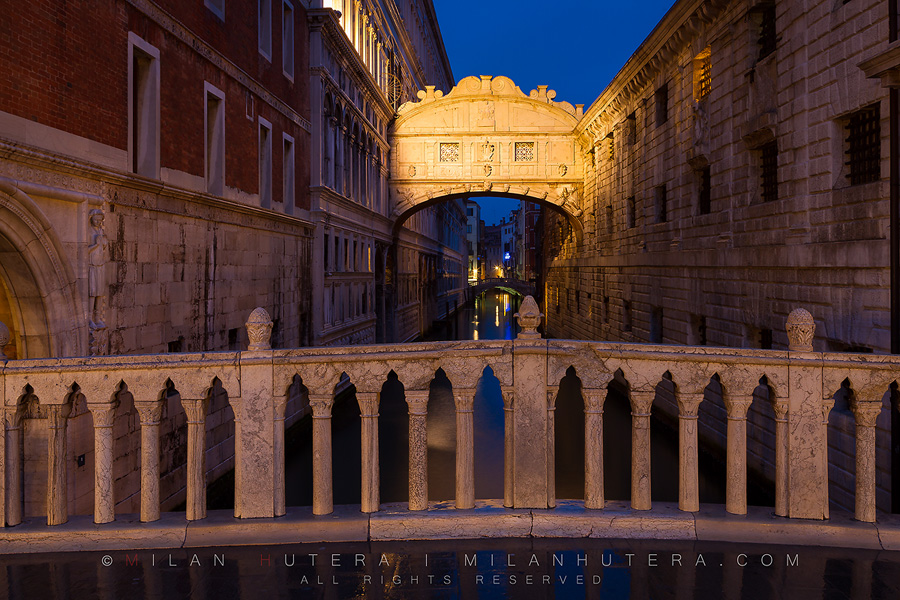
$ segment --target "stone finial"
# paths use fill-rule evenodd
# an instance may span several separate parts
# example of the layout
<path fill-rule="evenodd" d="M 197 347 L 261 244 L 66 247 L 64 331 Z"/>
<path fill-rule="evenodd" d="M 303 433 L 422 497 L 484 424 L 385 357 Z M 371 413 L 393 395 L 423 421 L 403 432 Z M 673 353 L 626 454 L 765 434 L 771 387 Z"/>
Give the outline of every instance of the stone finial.
<path fill-rule="evenodd" d="M 250 315 L 245 325 L 247 330 L 249 342 L 248 351 L 259 351 L 271 349 L 270 341 L 273 324 L 271 317 L 265 309 L 261 307 L 257 307 Z"/>
<path fill-rule="evenodd" d="M 514 315 L 521 330 L 517 337 L 519 339 L 540 338 L 540 334 L 537 331 L 537 327 L 541 325 L 541 320 L 544 316 L 533 297 L 529 295 L 523 301 L 519 312 Z"/>
<path fill-rule="evenodd" d="M 3 360 L 7 358 L 4 352 L 3 353 L 3 348 L 8 344 L 11 338 L 9 328 L 2 322 L 0 322 L 0 360 Z"/>
<path fill-rule="evenodd" d="M 789 341 L 789 351 L 804 351 L 809 352 L 813 351 L 813 347 L 812 343 L 815 331 L 815 322 L 810 312 L 802 308 L 796 308 L 789 315 L 786 322 L 786 328 Z"/>

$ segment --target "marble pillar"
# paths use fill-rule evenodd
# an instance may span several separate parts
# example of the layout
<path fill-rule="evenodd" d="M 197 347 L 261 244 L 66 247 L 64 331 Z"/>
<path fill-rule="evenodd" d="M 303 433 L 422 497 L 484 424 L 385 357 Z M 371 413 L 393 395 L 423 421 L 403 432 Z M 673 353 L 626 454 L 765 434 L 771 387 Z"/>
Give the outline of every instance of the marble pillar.
<path fill-rule="evenodd" d="M 514 436 L 514 388 L 510 386 L 506 386 L 502 388 L 502 393 L 504 404 L 504 500 L 503 505 L 509 508 L 513 507 L 514 489 L 514 449 L 515 445 Z"/>
<path fill-rule="evenodd" d="M 631 390 L 630 395 L 630 400 L 632 411 L 632 461 L 631 484 L 631 507 L 636 510 L 651 510 L 651 505 L 651 463 L 650 444 L 651 438 L 650 425 L 651 407 L 655 394 L 655 390 Z"/>
<path fill-rule="evenodd" d="M 775 415 L 775 461 L 776 465 L 775 482 L 775 514 L 779 516 L 788 516 L 788 468 L 787 464 L 788 456 L 787 440 L 788 436 L 788 405 L 786 400 L 776 400 L 773 404 Z"/>
<path fill-rule="evenodd" d="M 546 437 L 547 451 L 547 480 L 546 484 L 547 496 L 547 507 L 552 508 L 556 507 L 555 488 L 555 405 L 559 390 L 559 387 L 551 387 L 547 389 L 547 433 Z"/>
<path fill-rule="evenodd" d="M 409 510 L 426 510 L 428 505 L 427 431 L 426 427 L 429 390 L 405 390 L 405 396 L 409 413 L 409 500 L 408 504 Z"/>
<path fill-rule="evenodd" d="M 182 399 L 181 402 L 187 417 L 187 458 L 186 471 L 187 479 L 186 520 L 198 520 L 206 517 L 206 430 L 205 423 L 208 401 L 204 399 Z"/>
<path fill-rule="evenodd" d="M 87 405 L 93 419 L 94 435 L 94 522 L 100 524 L 115 521 L 115 501 L 113 483 L 113 425 L 117 403 L 95 403 L 89 402 Z"/>
<path fill-rule="evenodd" d="M 473 410 L 475 389 L 453 389 L 456 408 L 457 437 L 456 450 L 456 508 L 461 509 L 474 508 L 474 419 Z"/>
<path fill-rule="evenodd" d="M 315 394 L 309 393 L 309 403 L 312 411 L 313 429 L 313 513 L 318 516 L 333 513 L 332 447 L 332 437 L 331 420 L 334 398 L 333 394 Z"/>
<path fill-rule="evenodd" d="M 379 392 L 361 392 L 357 391 L 356 395 L 361 415 L 361 472 L 362 479 L 361 486 L 361 511 L 365 513 L 375 512 L 379 510 L 379 451 L 378 426 Z"/>
<path fill-rule="evenodd" d="M 856 478 L 855 501 L 855 516 L 857 520 L 864 522 L 876 522 L 876 420 L 882 409 L 881 398 L 857 401 L 852 407 L 856 422 Z"/>
<path fill-rule="evenodd" d="M 5 430 L 5 439 L 4 474 L 5 486 L 4 490 L 5 524 L 10 527 L 22 522 L 22 469 L 20 449 L 21 445 L 22 411 L 15 407 L 7 407 L 4 412 Z"/>
<path fill-rule="evenodd" d="M 283 516 L 286 512 L 285 485 L 285 411 L 288 398 L 285 396 L 274 399 L 274 512 L 274 516 Z"/>
<path fill-rule="evenodd" d="M 747 513 L 747 414 L 752 401 L 752 395 L 747 395 L 736 397 L 726 394 L 724 400 L 727 412 L 726 487 L 726 512 L 743 515 Z"/>
<path fill-rule="evenodd" d="M 605 505 L 603 468 L 603 407 L 608 389 L 585 389 L 581 390 L 584 400 L 585 424 L 585 482 L 584 495 L 585 507 L 591 509 L 602 509 Z"/>
<path fill-rule="evenodd" d="M 67 438 L 66 429 L 67 419 L 71 410 L 71 404 L 47 406 L 48 422 L 48 475 L 47 498 L 47 525 L 57 525 L 68 521 L 67 486 Z"/>
<path fill-rule="evenodd" d="M 141 427 L 141 487 L 140 518 L 143 523 L 160 519 L 160 497 L 159 486 L 160 474 L 159 461 L 160 457 L 159 440 L 159 430 L 164 404 L 162 400 L 139 400 L 135 399 L 134 404 L 139 416 Z"/>
<path fill-rule="evenodd" d="M 676 398 L 679 409 L 679 509 L 686 512 L 695 512 L 699 510 L 699 475 L 698 452 L 698 434 L 697 430 L 699 406 L 703 399 L 703 393 L 689 393 L 676 391 Z"/>

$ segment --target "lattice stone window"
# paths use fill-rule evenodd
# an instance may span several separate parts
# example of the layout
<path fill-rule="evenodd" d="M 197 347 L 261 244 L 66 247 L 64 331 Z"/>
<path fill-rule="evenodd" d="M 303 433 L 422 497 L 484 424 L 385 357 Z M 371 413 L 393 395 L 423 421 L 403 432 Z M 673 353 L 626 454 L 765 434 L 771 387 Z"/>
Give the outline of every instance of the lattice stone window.
<path fill-rule="evenodd" d="M 535 142 L 515 142 L 515 162 L 529 162 L 534 161 L 534 152 Z"/>
<path fill-rule="evenodd" d="M 846 164 L 848 168 L 847 177 L 851 185 L 874 182 L 880 180 L 880 116 L 879 105 L 875 104 L 853 113 L 846 119 L 844 126 L 846 149 Z"/>
<path fill-rule="evenodd" d="M 694 58 L 694 99 L 698 102 L 702 101 L 711 91 L 711 50 L 708 46 Z"/>
<path fill-rule="evenodd" d="M 459 162 L 460 158 L 460 143 L 440 143 L 439 152 L 440 150 L 440 162 Z"/>

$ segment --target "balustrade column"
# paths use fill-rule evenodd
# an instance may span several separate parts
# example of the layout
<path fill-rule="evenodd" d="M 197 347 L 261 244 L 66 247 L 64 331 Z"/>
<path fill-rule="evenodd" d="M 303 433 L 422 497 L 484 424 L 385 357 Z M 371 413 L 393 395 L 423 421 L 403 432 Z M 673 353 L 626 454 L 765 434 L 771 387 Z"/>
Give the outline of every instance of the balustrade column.
<path fill-rule="evenodd" d="M 774 402 L 773 406 L 775 413 L 775 460 L 776 464 L 775 485 L 776 489 L 775 508 L 775 514 L 779 516 L 788 516 L 788 467 L 787 463 L 788 415 L 787 399 Z"/>
<path fill-rule="evenodd" d="M 309 403 L 312 410 L 313 432 L 313 515 L 320 515 L 333 513 L 332 449 L 332 436 L 331 421 L 334 398 L 333 394 L 309 394 Z"/>
<path fill-rule="evenodd" d="M 856 478 L 855 501 L 855 516 L 857 520 L 865 522 L 876 522 L 876 420 L 882 409 L 882 403 L 880 399 L 874 400 L 862 400 L 855 403 L 853 407 L 856 423 Z"/>
<path fill-rule="evenodd" d="M 160 516 L 159 481 L 160 477 L 159 464 L 159 430 L 163 409 L 163 402 L 159 400 L 150 401 L 142 400 L 135 400 L 134 405 L 139 415 L 141 427 L 141 496 L 140 509 L 142 522 L 148 522 L 158 520 Z"/>
<path fill-rule="evenodd" d="M 547 507 L 552 508 L 556 507 L 555 490 L 555 403 L 559 388 L 555 387 L 547 389 L 547 483 L 546 487 L 547 491 Z"/>
<path fill-rule="evenodd" d="M 630 399 L 632 411 L 632 462 L 631 485 L 631 507 L 636 510 L 651 510 L 651 492 L 650 477 L 651 473 L 650 450 L 650 420 L 652 403 L 655 395 L 655 391 L 634 391 L 630 392 Z"/>
<path fill-rule="evenodd" d="M 699 406 L 703 399 L 703 393 L 685 393 L 676 391 L 676 398 L 679 408 L 679 509 L 688 512 L 695 512 L 699 510 L 698 440 L 697 426 Z"/>
<path fill-rule="evenodd" d="M 198 520 L 206 517 L 206 451 L 206 432 L 205 421 L 208 403 L 206 399 L 182 399 L 181 402 L 187 416 L 187 483 L 186 520 Z"/>
<path fill-rule="evenodd" d="M 94 469 L 94 522 L 99 524 L 115 521 L 115 503 L 113 483 L 113 423 L 117 403 L 90 403 L 86 404 L 92 416 L 94 429 L 94 452 L 95 456 Z"/>
<path fill-rule="evenodd" d="M 6 407 L 5 412 L 5 455 L 4 459 L 5 481 L 5 522 L 7 526 L 13 526 L 22 522 L 22 468 L 20 460 L 20 443 L 22 412 L 16 407 Z"/>
<path fill-rule="evenodd" d="M 513 411 L 514 397 L 514 387 L 502 387 L 502 393 L 504 404 L 504 507 L 513 507 L 514 487 L 514 415 Z"/>
<path fill-rule="evenodd" d="M 744 396 L 734 399 L 727 395 L 724 400 L 727 412 L 726 488 L 726 511 L 733 514 L 747 514 L 747 461 L 746 457 L 747 435 L 747 413 L 752 401 L 752 396 Z"/>
<path fill-rule="evenodd" d="M 585 486 L 584 492 L 585 507 L 592 509 L 602 509 L 605 505 L 603 466 L 603 407 L 607 394 L 608 389 L 582 389 L 585 406 Z"/>
<path fill-rule="evenodd" d="M 428 503 L 427 454 L 427 406 L 429 395 L 429 390 L 406 390 L 405 396 L 409 412 L 409 497 L 408 506 L 409 510 L 426 510 Z"/>
<path fill-rule="evenodd" d="M 379 452 L 378 425 L 379 393 L 373 392 L 357 392 L 356 397 L 361 411 L 361 442 L 362 456 L 361 461 L 362 471 L 361 494 L 361 511 L 365 513 L 375 512 L 379 510 Z"/>
<path fill-rule="evenodd" d="M 71 408 L 70 404 L 48 406 L 48 475 L 47 498 L 47 511 L 48 525 L 57 525 L 67 522 L 67 445 L 66 424 Z"/>
<path fill-rule="evenodd" d="M 474 398 L 474 389 L 453 390 L 456 404 L 457 439 L 456 448 L 456 508 L 461 509 L 474 508 L 474 418 L 473 414 Z"/>
<path fill-rule="evenodd" d="M 275 398 L 274 407 L 274 436 L 273 440 L 274 458 L 274 475 L 275 479 L 274 486 L 274 516 L 283 516 L 286 512 L 285 485 L 285 429 L 284 425 L 286 405 L 289 398 L 285 397 Z"/>

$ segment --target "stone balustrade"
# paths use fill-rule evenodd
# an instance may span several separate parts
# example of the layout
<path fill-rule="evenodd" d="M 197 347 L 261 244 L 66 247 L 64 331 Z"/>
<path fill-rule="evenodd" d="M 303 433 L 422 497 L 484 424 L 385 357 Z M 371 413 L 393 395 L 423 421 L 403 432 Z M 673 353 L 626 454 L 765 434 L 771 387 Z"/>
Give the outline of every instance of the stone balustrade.
<path fill-rule="evenodd" d="M 698 466 L 698 414 L 711 378 L 717 378 L 727 415 L 726 511 L 739 515 L 747 513 L 747 414 L 762 377 L 767 384 L 774 413 L 776 514 L 791 518 L 828 519 L 827 419 L 835 392 L 846 379 L 854 392 L 852 410 L 856 418 L 856 519 L 875 522 L 875 420 L 882 409 L 882 398 L 900 373 L 900 357 L 811 352 L 806 328 L 795 350 L 781 351 L 651 345 L 543 339 L 534 331 L 541 318 L 527 298 L 519 316 L 524 332 L 513 341 L 473 341 L 273 350 L 268 345 L 269 318 L 258 309 L 249 323 L 251 351 L 6 361 L 0 364 L 0 387 L 5 409 L 0 448 L 0 510 L 3 524 L 11 526 L 22 522 L 23 470 L 20 449 L 25 418 L 47 418 L 47 524 L 65 523 L 68 517 L 66 427 L 75 394 L 83 395 L 94 425 L 94 522 L 114 522 L 112 430 L 119 391 L 126 385 L 140 421 L 140 519 L 149 522 L 160 518 L 159 431 L 166 389 L 176 388 L 186 415 L 186 520 L 206 517 L 205 425 L 211 389 L 220 384 L 227 394 L 235 419 L 235 517 L 273 517 L 285 514 L 284 449 L 284 408 L 288 390 L 298 376 L 308 390 L 313 426 L 313 514 L 322 515 L 333 512 L 332 416 L 336 387 L 345 375 L 355 385 L 362 418 L 362 512 L 379 511 L 379 468 L 379 448 L 378 429 L 380 390 L 392 370 L 404 386 L 409 412 L 409 510 L 428 510 L 426 427 L 429 385 L 440 368 L 451 382 L 456 406 L 456 507 L 469 509 L 475 505 L 474 478 L 473 403 L 477 381 L 488 366 L 499 381 L 505 405 L 504 506 L 547 510 L 555 506 L 554 447 L 554 409 L 560 382 L 571 368 L 580 379 L 585 417 L 585 508 L 602 510 L 605 505 L 603 416 L 608 387 L 614 378 L 627 388 L 632 411 L 631 504 L 634 510 L 651 509 L 650 418 L 662 379 L 669 380 L 678 406 L 679 509 L 690 512 L 700 510 Z"/>

